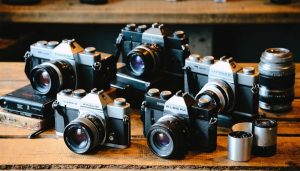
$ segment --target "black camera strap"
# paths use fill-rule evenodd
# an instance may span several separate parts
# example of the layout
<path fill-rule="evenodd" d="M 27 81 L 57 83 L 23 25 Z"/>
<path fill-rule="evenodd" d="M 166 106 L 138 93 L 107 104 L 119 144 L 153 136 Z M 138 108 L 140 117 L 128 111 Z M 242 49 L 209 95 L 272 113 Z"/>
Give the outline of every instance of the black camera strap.
<path fill-rule="evenodd" d="M 118 62 L 120 57 L 123 43 L 123 35 L 121 34 L 119 34 L 118 38 L 116 40 L 116 45 L 115 43 L 116 48 L 115 55 L 115 64 Z"/>
<path fill-rule="evenodd" d="M 32 69 L 32 54 L 28 51 L 27 51 L 24 56 L 25 62 L 25 73 L 28 79 L 29 79 L 30 72 Z"/>
<path fill-rule="evenodd" d="M 69 122 L 68 118 L 67 117 L 66 110 L 67 112 L 66 106 L 60 106 L 58 102 L 56 101 L 54 101 L 52 105 L 52 107 L 61 117 L 62 115 L 62 117 L 64 121 L 64 125 L 66 126 Z"/>
<path fill-rule="evenodd" d="M 184 68 L 184 70 L 186 79 L 184 80 L 186 80 L 185 83 L 186 90 L 184 91 L 186 91 L 193 95 L 194 97 L 198 92 L 199 90 L 200 92 L 200 89 L 198 85 L 197 79 L 194 77 L 192 72 L 190 68 L 191 67 L 188 67 Z"/>

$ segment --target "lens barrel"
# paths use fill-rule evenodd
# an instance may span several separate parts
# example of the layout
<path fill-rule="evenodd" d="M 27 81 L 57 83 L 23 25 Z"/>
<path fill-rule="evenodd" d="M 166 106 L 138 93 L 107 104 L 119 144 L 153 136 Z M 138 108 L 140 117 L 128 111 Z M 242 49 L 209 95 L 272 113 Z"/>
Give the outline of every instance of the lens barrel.
<path fill-rule="evenodd" d="M 70 64 L 66 61 L 61 60 L 57 60 L 55 61 L 51 61 L 43 63 L 40 65 L 35 66 L 31 71 L 29 76 L 32 87 L 41 94 L 54 95 L 55 95 L 62 89 L 64 89 L 69 88 L 74 89 L 76 85 L 76 80 L 75 82 L 76 77 L 75 72 Z"/>
<path fill-rule="evenodd" d="M 70 150 L 74 152 L 79 154 L 83 154 L 88 152 L 95 148 L 97 145 L 101 145 L 105 143 L 106 132 L 105 127 L 103 123 L 100 118 L 98 118 L 92 115 L 85 115 L 84 117 L 80 117 L 69 123 L 66 127 L 63 134 L 64 140 L 65 143 Z"/>
<path fill-rule="evenodd" d="M 184 120 L 178 116 L 174 115 L 166 115 L 162 117 L 153 125 L 152 125 L 147 134 L 147 139 L 148 145 L 151 151 L 156 155 L 163 158 L 171 158 L 178 157 L 182 155 L 186 152 L 186 147 L 187 145 L 185 141 L 187 134 L 187 129 Z"/>
<path fill-rule="evenodd" d="M 294 98 L 294 93 L 295 71 L 295 66 L 293 62 L 293 58 L 292 54 L 288 49 L 282 48 L 269 48 L 264 51 L 260 59 L 259 68 L 259 82 L 260 86 L 259 93 L 259 105 L 262 109 L 274 112 L 278 112 L 285 111 L 291 109 L 291 105 Z"/>
<path fill-rule="evenodd" d="M 219 112 L 223 112 L 227 113 L 231 111 L 232 111 L 233 108 L 235 103 L 235 97 L 232 89 L 225 81 L 219 80 L 213 80 L 204 85 L 204 86 L 200 91 L 194 98 L 198 100 L 201 96 L 206 95 L 210 96 L 217 105 L 219 109 Z"/>
<path fill-rule="evenodd" d="M 139 76 L 146 75 L 151 73 L 155 73 L 160 67 L 161 63 L 160 58 L 160 50 L 158 46 L 156 45 L 142 45 L 135 47 L 133 50 L 128 53 L 127 58 L 128 59 L 126 65 L 129 70 L 134 75 Z"/>

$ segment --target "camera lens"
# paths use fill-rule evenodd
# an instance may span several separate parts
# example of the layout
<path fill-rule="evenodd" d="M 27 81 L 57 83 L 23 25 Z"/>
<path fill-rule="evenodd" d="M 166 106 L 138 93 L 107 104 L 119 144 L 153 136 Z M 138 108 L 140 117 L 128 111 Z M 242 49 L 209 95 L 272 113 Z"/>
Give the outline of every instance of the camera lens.
<path fill-rule="evenodd" d="M 153 141 L 155 145 L 156 146 L 160 148 L 164 148 L 168 146 L 169 144 L 170 146 L 170 139 L 168 135 L 162 132 L 158 132 L 152 137 L 154 138 Z"/>
<path fill-rule="evenodd" d="M 259 82 L 260 86 L 259 93 L 259 105 L 262 109 L 277 112 L 289 110 L 291 108 L 291 104 L 294 98 L 294 93 L 295 71 L 295 66 L 293 60 L 292 53 L 288 49 L 280 48 L 269 48 L 263 52 L 260 59 L 259 68 Z"/>
<path fill-rule="evenodd" d="M 35 79 L 38 86 L 44 88 L 50 85 L 51 84 L 51 80 L 49 75 L 47 71 L 40 69 L 42 70 L 38 70 L 33 77 L 34 81 Z"/>
<path fill-rule="evenodd" d="M 75 78 L 76 78 L 75 73 L 72 67 L 68 62 L 60 60 L 56 61 L 52 61 L 46 62 L 40 65 L 35 66 L 31 71 L 29 76 L 32 87 L 41 94 L 54 95 L 59 91 L 62 89 L 70 88 L 74 89 L 76 85 Z"/>
<path fill-rule="evenodd" d="M 154 73 L 159 69 L 160 65 L 160 50 L 158 46 L 156 45 L 141 45 L 136 47 L 131 51 L 129 52 L 127 56 L 128 58 L 127 64 L 128 68 L 131 72 L 134 75 L 139 76 L 147 74 Z"/>
<path fill-rule="evenodd" d="M 131 58 L 130 65 L 131 69 L 136 73 L 143 73 L 145 68 L 145 64 L 142 58 L 143 57 L 136 55 L 138 56 L 134 56 Z"/>
<path fill-rule="evenodd" d="M 204 86 L 200 91 L 195 97 L 195 99 L 199 100 L 201 98 L 208 96 L 212 99 L 210 100 L 217 105 L 219 109 L 219 112 L 229 112 L 233 110 L 235 98 L 234 99 L 234 94 L 232 88 L 225 82 L 221 80 L 213 80 L 204 85 Z"/>
<path fill-rule="evenodd" d="M 181 155 L 185 152 L 186 146 L 185 142 L 183 141 L 186 139 L 187 133 L 187 127 L 183 119 L 178 116 L 174 115 L 166 115 L 162 117 L 149 129 L 147 136 L 148 145 L 151 151 L 156 155 L 163 158 L 170 158 L 177 157 Z"/>
<path fill-rule="evenodd" d="M 76 125 L 72 125 L 68 130 L 68 140 L 71 145 L 72 143 L 72 146 L 78 149 L 81 149 L 87 147 L 90 141 L 90 136 L 89 138 L 87 130 L 80 126 Z"/>
<path fill-rule="evenodd" d="M 66 127 L 63 134 L 65 143 L 70 150 L 76 153 L 81 154 L 89 152 L 91 150 L 98 145 L 102 145 L 105 141 L 105 136 L 106 134 L 103 120 L 99 118 L 92 115 L 85 115 L 84 117 L 80 117 L 69 123 Z"/>

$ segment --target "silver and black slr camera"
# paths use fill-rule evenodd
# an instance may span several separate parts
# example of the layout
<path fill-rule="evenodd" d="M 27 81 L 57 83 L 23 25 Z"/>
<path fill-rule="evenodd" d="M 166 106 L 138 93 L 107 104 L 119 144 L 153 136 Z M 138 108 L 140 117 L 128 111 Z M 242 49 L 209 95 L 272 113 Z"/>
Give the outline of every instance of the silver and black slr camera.
<path fill-rule="evenodd" d="M 182 68 L 184 65 L 185 60 L 190 54 L 188 43 L 188 38 L 183 31 L 170 32 L 168 28 L 162 24 L 154 23 L 150 28 L 145 25 L 128 24 L 125 28 L 123 28 L 117 39 L 118 54 L 116 56 L 122 55 L 121 61 L 126 65 L 117 71 L 116 81 L 118 85 L 123 85 L 131 87 L 136 92 L 141 92 L 136 94 L 140 94 L 139 98 L 135 97 L 134 101 L 142 102 L 144 94 L 151 87 L 174 89 L 178 90 L 184 88 L 177 84 L 181 79 L 183 82 L 183 75 Z"/>
<path fill-rule="evenodd" d="M 55 127 L 57 134 L 63 134 L 64 141 L 68 148 L 74 152 L 80 154 L 88 152 L 97 146 L 100 145 L 119 148 L 127 148 L 130 144 L 130 104 L 123 98 L 117 98 L 113 100 L 102 90 L 97 92 L 95 88 L 88 94 L 82 89 L 78 89 L 73 91 L 69 89 L 65 89 L 57 94 L 57 99 L 53 106 L 55 110 Z"/>
<path fill-rule="evenodd" d="M 219 110 L 219 123 L 223 126 L 230 127 L 234 123 L 242 121 L 250 121 L 258 115 L 258 74 L 253 67 L 241 67 L 234 61 L 232 57 L 221 57 L 220 60 L 215 60 L 214 57 L 210 56 L 201 57 L 200 55 L 194 54 L 186 59 L 186 63 L 184 69 L 184 83 L 185 91 L 197 99 L 204 95 L 210 95 L 217 102 Z"/>
<path fill-rule="evenodd" d="M 25 55 L 26 64 L 25 67 L 25 72 L 30 81 L 33 88 L 41 94 L 53 95 L 54 97 L 61 89 L 75 89 L 80 88 L 89 91 L 94 88 L 103 89 L 109 89 L 111 80 L 115 77 L 116 69 L 115 59 L 112 55 L 96 51 L 95 47 L 90 47 L 83 49 L 78 43 L 73 40 L 64 40 L 60 43 L 56 41 L 38 41 L 30 46 L 30 50 Z"/>
<path fill-rule="evenodd" d="M 214 151 L 216 149 L 217 139 L 217 103 L 209 96 L 203 96 L 199 99 L 195 100 L 187 93 L 183 93 L 179 91 L 174 95 L 172 95 L 171 91 L 163 91 L 161 92 L 157 89 L 150 89 L 145 95 L 145 101 L 142 103 L 141 112 L 143 116 L 144 130 L 144 135 L 147 137 L 148 145 L 152 152 L 158 156 L 164 158 L 177 158 L 183 157 L 187 150 L 192 150 L 210 152 Z"/>

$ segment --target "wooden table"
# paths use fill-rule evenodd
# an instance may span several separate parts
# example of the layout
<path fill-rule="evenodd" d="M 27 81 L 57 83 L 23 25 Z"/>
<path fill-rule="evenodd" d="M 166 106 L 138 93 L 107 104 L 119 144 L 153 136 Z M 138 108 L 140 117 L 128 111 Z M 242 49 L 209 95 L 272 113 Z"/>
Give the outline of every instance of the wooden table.
<path fill-rule="evenodd" d="M 114 24 L 119 23 L 151 23 L 156 22 L 178 24 L 222 24 L 229 23 L 233 24 L 246 23 L 300 23 L 300 1 L 287 5 L 276 5 L 267 3 L 267 0 L 235 0 L 225 3 L 216 3 L 211 0 L 188 0 L 177 2 L 168 2 L 165 0 L 109 0 L 109 3 L 104 5 L 94 5 L 80 4 L 78 0 L 43 0 L 42 3 L 30 6 L 16 6 L 0 4 L 0 22 L 33 23 L 92 23 L 105 24 L 110 23 Z"/>
<path fill-rule="evenodd" d="M 54 130 L 50 130 L 42 134 L 36 139 L 27 139 L 26 137 L 31 131 L 0 124 L 0 169 L 75 169 L 84 169 L 88 168 L 92 169 L 115 170 L 138 170 L 142 169 L 149 170 L 167 170 L 178 169 L 182 170 L 201 169 L 222 169 L 247 170 L 251 169 L 268 170 L 277 170 L 281 169 L 300 170 L 300 90 L 300 64 L 297 64 L 296 87 L 295 85 L 296 94 L 296 98 L 293 103 L 293 110 L 287 113 L 276 114 L 266 113 L 268 117 L 277 119 L 279 123 L 278 132 L 277 155 L 265 158 L 252 156 L 251 160 L 247 162 L 234 162 L 227 159 L 227 136 L 228 130 L 223 128 L 219 128 L 218 133 L 217 151 L 210 153 L 189 153 L 184 160 L 168 160 L 157 157 L 150 152 L 147 146 L 146 141 L 142 134 L 142 124 L 139 118 L 138 110 L 133 110 L 132 117 L 132 142 L 131 147 L 123 150 L 110 148 L 103 148 L 98 150 L 91 154 L 85 155 L 79 155 L 72 152 L 66 147 L 62 139 L 54 134 Z M 28 84 L 28 82 L 23 72 L 24 63 L 0 63 L 0 96 L 22 86 Z"/>

